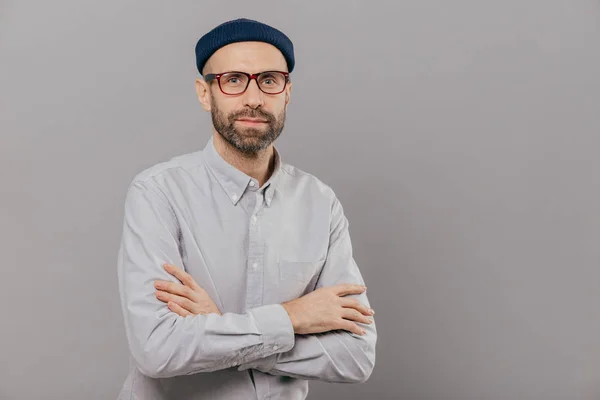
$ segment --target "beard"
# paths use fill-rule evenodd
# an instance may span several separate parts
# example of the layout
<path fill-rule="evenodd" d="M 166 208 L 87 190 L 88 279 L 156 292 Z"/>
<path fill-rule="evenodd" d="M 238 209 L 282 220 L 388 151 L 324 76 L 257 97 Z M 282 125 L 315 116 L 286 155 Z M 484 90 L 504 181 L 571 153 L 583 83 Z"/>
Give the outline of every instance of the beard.
<path fill-rule="evenodd" d="M 284 127 L 286 112 L 284 107 L 281 113 L 277 116 L 260 109 L 246 109 L 236 112 L 232 112 L 227 115 L 219 109 L 211 95 L 211 114 L 213 125 L 222 138 L 237 150 L 242 153 L 248 155 L 255 155 L 260 151 L 265 149 L 279 137 Z M 247 127 L 235 127 L 235 120 L 243 117 L 263 119 L 267 121 L 261 128 Z"/>

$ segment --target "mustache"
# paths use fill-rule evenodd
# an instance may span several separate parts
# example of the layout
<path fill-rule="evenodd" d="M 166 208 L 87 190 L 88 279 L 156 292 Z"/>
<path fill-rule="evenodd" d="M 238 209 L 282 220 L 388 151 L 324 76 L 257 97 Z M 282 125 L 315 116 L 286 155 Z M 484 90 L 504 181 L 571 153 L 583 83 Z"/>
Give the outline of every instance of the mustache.
<path fill-rule="evenodd" d="M 266 120 L 268 122 L 273 122 L 275 119 L 273 115 L 264 111 L 258 110 L 244 110 L 239 112 L 230 114 L 229 119 L 232 121 L 243 117 L 252 118 L 258 118 Z"/>

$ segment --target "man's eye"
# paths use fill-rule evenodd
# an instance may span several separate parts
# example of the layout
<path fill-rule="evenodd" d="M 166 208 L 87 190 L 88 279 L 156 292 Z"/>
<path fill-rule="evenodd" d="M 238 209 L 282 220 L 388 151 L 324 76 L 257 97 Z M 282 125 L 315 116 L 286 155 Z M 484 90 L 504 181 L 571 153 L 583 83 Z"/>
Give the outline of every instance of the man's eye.
<path fill-rule="evenodd" d="M 241 84 L 242 81 L 240 76 L 237 74 L 233 75 L 230 75 L 226 76 L 225 83 L 228 84 L 233 85 L 237 85 Z"/>
<path fill-rule="evenodd" d="M 262 77 L 261 82 L 261 84 L 268 85 L 276 85 L 277 83 L 277 78 L 271 75 L 266 76 Z"/>

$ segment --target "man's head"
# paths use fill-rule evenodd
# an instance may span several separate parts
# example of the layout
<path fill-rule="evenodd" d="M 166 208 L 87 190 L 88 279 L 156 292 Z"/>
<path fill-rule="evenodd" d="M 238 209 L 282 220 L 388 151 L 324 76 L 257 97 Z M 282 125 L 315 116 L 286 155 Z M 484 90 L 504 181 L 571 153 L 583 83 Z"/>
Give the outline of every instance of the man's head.
<path fill-rule="evenodd" d="M 287 105 L 290 99 L 291 85 L 288 74 L 294 67 L 293 47 L 287 36 L 272 27 L 255 21 L 240 19 L 221 24 L 202 37 L 196 46 L 196 57 L 198 70 L 205 78 L 196 80 L 196 88 L 199 100 L 205 110 L 210 111 L 215 131 L 232 146 L 244 154 L 253 155 L 269 147 L 279 136 L 284 126 Z"/>

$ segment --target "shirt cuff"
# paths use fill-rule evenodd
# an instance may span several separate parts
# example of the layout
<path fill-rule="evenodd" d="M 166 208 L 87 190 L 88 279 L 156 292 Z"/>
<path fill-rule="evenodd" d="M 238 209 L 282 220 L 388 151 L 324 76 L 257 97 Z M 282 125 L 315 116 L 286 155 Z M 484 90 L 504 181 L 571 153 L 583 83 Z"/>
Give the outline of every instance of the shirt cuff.
<path fill-rule="evenodd" d="M 294 347 L 295 341 L 295 335 L 291 321 L 287 312 L 281 304 L 273 304 L 252 309 L 248 311 L 255 320 L 260 332 L 263 342 L 264 356 L 249 363 L 241 364 L 238 368 L 239 372 L 250 368 L 259 370 L 263 372 L 268 372 L 276 364 L 278 354 L 289 351 Z"/>

